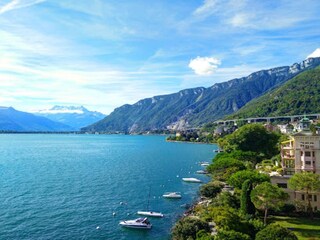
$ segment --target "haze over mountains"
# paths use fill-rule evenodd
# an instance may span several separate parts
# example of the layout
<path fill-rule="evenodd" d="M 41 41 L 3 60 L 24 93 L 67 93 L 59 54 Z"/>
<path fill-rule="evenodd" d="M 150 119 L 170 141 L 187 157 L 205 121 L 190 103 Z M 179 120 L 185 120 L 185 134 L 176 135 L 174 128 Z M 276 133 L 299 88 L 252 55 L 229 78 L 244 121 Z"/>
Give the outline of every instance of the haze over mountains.
<path fill-rule="evenodd" d="M 206 88 L 201 87 L 197 88 L 183 90 L 177 93 L 149 98 L 143 99 L 132 105 L 127 104 L 115 109 L 112 113 L 102 120 L 82 129 L 83 131 L 114 132 L 118 131 L 131 133 L 135 132 L 155 130 L 174 129 L 183 129 L 201 126 L 206 123 L 214 121 L 224 117 L 237 111 L 249 102 L 254 99 L 281 85 L 290 79 L 307 70 L 312 69 L 320 65 L 320 57 L 308 58 L 300 63 L 296 63 L 290 66 L 278 67 L 266 70 L 255 72 L 246 77 L 234 79 L 226 82 L 214 84 L 212 87 Z"/>
<path fill-rule="evenodd" d="M 105 117 L 105 115 L 101 113 L 93 111 L 90 111 L 82 106 L 81 107 L 69 106 L 54 106 L 53 108 L 46 110 L 42 110 L 34 114 L 25 112 L 19 111 L 11 107 L 0 107 L 0 130 L 5 131 L 30 132 L 46 132 L 77 131 L 82 127 L 93 123 Z"/>
<path fill-rule="evenodd" d="M 65 125 L 61 123 L 55 122 L 51 120 L 44 117 L 36 116 L 30 113 L 22 112 L 15 109 L 11 107 L 0 107 L 0 130 L 7 131 L 17 131 L 21 132 L 28 131 L 41 131 L 48 132 L 65 131 L 69 131 L 74 130 L 69 126 Z"/>
<path fill-rule="evenodd" d="M 71 127 L 75 130 L 80 130 L 80 128 L 87 126 L 100 120 L 107 116 L 97 111 L 89 111 L 89 110 L 82 106 L 57 106 L 57 105 L 49 109 L 44 109 L 34 113 L 36 114 L 36 115 L 45 117 L 54 121 L 62 123 Z"/>

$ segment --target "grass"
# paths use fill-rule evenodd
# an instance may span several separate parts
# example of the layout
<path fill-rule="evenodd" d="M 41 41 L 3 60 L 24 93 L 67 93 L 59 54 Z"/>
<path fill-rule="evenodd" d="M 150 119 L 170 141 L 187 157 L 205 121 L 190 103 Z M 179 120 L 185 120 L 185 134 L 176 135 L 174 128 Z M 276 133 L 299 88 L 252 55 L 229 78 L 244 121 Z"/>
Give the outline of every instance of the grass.
<path fill-rule="evenodd" d="M 299 240 L 320 240 L 320 219 L 313 218 L 315 219 L 312 220 L 307 218 L 283 217 L 278 216 L 272 218 L 271 221 L 274 222 L 278 223 L 278 224 L 291 230 L 296 234 Z"/>

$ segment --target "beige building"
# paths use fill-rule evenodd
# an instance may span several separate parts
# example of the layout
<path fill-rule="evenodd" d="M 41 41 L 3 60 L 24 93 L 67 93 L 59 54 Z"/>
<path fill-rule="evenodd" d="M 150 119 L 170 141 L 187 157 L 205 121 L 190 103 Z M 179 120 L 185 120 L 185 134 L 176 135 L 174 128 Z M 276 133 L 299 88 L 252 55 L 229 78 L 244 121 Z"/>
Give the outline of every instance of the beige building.
<path fill-rule="evenodd" d="M 281 162 L 283 170 L 282 176 L 272 176 L 271 180 L 273 184 L 277 184 L 278 186 L 283 188 L 289 193 L 291 202 L 299 203 L 300 202 L 303 206 L 310 198 L 312 207 L 315 211 L 320 210 L 320 192 L 314 192 L 307 195 L 302 192 L 294 191 L 288 188 L 288 181 L 293 174 L 305 171 L 311 172 L 315 173 L 320 174 L 320 136 L 319 132 L 313 134 L 310 130 L 310 122 L 308 118 L 303 118 L 300 122 L 301 131 L 292 135 L 288 141 L 282 142 L 281 147 Z"/>

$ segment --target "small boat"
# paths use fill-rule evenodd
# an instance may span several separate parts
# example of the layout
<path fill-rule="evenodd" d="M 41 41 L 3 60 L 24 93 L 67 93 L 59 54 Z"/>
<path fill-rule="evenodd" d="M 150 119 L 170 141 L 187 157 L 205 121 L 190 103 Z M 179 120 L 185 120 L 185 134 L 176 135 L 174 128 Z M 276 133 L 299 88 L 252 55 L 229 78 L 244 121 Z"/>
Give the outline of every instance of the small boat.
<path fill-rule="evenodd" d="M 180 193 L 178 192 L 166 192 L 168 193 L 164 193 L 163 196 L 165 198 L 169 198 L 178 199 L 182 197 Z"/>
<path fill-rule="evenodd" d="M 203 182 L 199 179 L 195 178 L 182 178 L 183 181 L 188 182 L 196 183 L 200 183 Z"/>
<path fill-rule="evenodd" d="M 138 211 L 137 214 L 142 215 L 153 217 L 161 217 L 165 216 L 163 214 L 159 212 L 147 211 Z"/>
<path fill-rule="evenodd" d="M 208 162 L 200 162 L 200 165 L 203 166 L 209 166 L 211 164 Z"/>
<path fill-rule="evenodd" d="M 146 207 L 147 211 L 138 211 L 137 214 L 142 215 L 153 217 L 163 217 L 163 214 L 159 212 L 150 211 L 149 208 L 150 200 L 150 196 L 151 188 L 150 186 L 149 191 L 148 197 L 147 208 Z"/>
<path fill-rule="evenodd" d="M 198 174 L 208 174 L 208 171 L 204 170 L 199 170 L 195 172 Z"/>
<path fill-rule="evenodd" d="M 130 220 L 120 221 L 120 223 L 119 224 L 124 227 L 130 228 L 143 229 L 151 229 L 152 225 L 148 219 L 146 218 L 136 218 L 138 219 Z"/>

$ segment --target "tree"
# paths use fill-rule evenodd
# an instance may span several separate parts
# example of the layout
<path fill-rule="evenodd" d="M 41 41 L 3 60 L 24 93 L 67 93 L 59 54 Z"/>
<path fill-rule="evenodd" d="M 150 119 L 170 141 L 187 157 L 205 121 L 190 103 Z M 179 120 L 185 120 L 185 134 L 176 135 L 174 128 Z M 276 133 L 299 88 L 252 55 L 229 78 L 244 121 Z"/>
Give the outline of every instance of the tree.
<path fill-rule="evenodd" d="M 246 215 L 254 215 L 255 213 L 255 207 L 251 200 L 250 195 L 253 187 L 252 184 L 251 179 L 250 181 L 249 179 L 245 181 L 242 186 L 241 196 L 241 200 L 240 202 L 241 206 L 240 208 L 242 213 Z"/>
<path fill-rule="evenodd" d="M 251 193 L 251 199 L 253 203 L 257 209 L 264 210 L 265 214 L 264 215 L 264 223 L 266 226 L 267 217 L 269 208 L 270 209 L 278 210 L 281 206 L 283 206 L 285 201 L 288 197 L 288 194 L 284 192 L 281 188 L 268 182 L 263 182 L 252 190 Z"/>
<path fill-rule="evenodd" d="M 266 158 L 270 158 L 278 153 L 280 151 L 277 147 L 279 135 L 272 132 L 267 131 L 262 125 L 258 124 L 249 124 L 244 126 L 243 126 L 233 133 L 221 139 L 219 139 L 218 144 L 226 151 L 232 151 L 237 150 L 254 152 L 261 155 L 260 160 L 262 156 Z"/>
<path fill-rule="evenodd" d="M 212 217 L 213 220 L 218 228 L 219 229 L 225 230 L 227 231 L 232 230 L 241 232 L 242 230 L 241 218 L 239 216 L 237 210 L 227 207 L 215 207 L 210 209 L 210 213 Z"/>
<path fill-rule="evenodd" d="M 200 190 L 200 194 L 208 198 L 212 198 L 216 197 L 217 194 L 221 192 L 223 186 L 222 185 L 220 182 L 214 181 L 215 182 L 210 182 L 201 186 Z"/>
<path fill-rule="evenodd" d="M 292 232 L 285 228 L 280 226 L 280 225 L 273 223 L 257 233 L 255 240 L 267 240 L 265 239 L 272 240 L 298 240 L 297 236 Z"/>
<path fill-rule="evenodd" d="M 213 163 L 208 166 L 207 170 L 212 174 L 213 174 L 214 178 L 218 180 L 225 180 L 229 178 L 232 174 L 240 170 L 244 170 L 245 169 L 245 165 L 242 162 L 232 158 L 219 158 L 218 160 L 214 159 Z"/>
<path fill-rule="evenodd" d="M 250 180 L 250 182 L 254 185 L 256 185 L 263 182 L 270 182 L 270 178 L 267 174 L 263 174 L 256 171 L 248 170 L 243 170 L 235 173 L 228 179 L 228 184 L 239 189 L 243 188 L 242 187 L 242 185 L 246 180 Z"/>
<path fill-rule="evenodd" d="M 226 191 L 219 193 L 212 201 L 212 205 L 216 207 L 220 206 L 225 207 L 235 208 L 235 209 L 239 208 L 240 204 L 239 205 L 239 200 L 236 196 L 235 194 L 231 194 L 230 192 Z"/>
<path fill-rule="evenodd" d="M 195 217 L 187 217 L 180 219 L 175 225 L 172 230 L 172 238 L 175 240 L 195 239 L 196 239 L 196 234 L 201 230 L 209 231 L 209 227 L 207 223 Z"/>
<path fill-rule="evenodd" d="M 310 193 L 315 192 L 320 190 L 320 175 L 309 172 L 304 172 L 300 173 L 295 174 L 289 179 L 288 184 L 289 188 L 290 188 L 296 191 L 301 191 L 305 193 L 307 201 L 307 210 L 310 214 L 311 219 L 313 216 L 313 210 L 311 204 L 311 198 L 309 197 Z"/>
<path fill-rule="evenodd" d="M 249 240 L 251 239 L 249 235 L 239 232 L 237 232 L 232 230 L 228 231 L 222 230 L 220 231 L 218 231 L 218 233 L 215 237 L 214 239 L 217 240 Z"/>
<path fill-rule="evenodd" d="M 199 230 L 201 231 L 197 232 L 196 236 L 196 240 L 214 240 L 214 236 L 213 236 L 208 232 L 207 232 L 204 230 Z"/>

